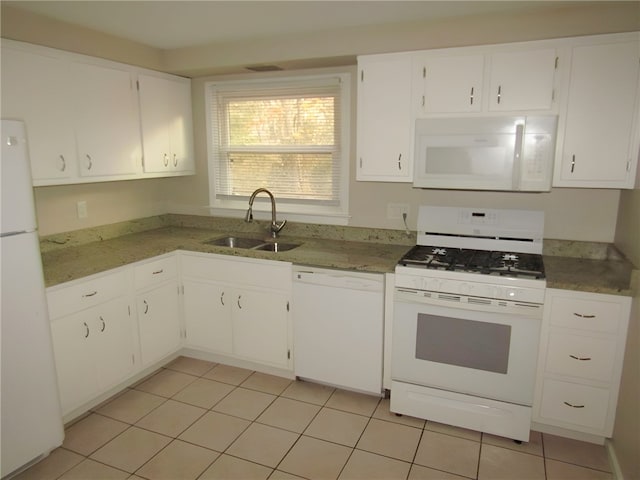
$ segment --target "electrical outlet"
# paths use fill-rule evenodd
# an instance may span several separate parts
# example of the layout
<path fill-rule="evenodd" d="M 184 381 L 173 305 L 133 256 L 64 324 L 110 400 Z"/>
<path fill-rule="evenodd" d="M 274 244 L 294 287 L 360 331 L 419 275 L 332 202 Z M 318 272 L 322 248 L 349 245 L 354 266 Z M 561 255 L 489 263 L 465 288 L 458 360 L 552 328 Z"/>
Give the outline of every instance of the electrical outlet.
<path fill-rule="evenodd" d="M 387 206 L 387 218 L 391 220 L 403 220 L 403 214 L 406 214 L 408 218 L 409 210 L 409 205 L 402 203 L 388 203 Z"/>
<path fill-rule="evenodd" d="M 76 207 L 77 205 L 77 215 L 79 219 L 82 219 L 87 218 L 88 213 L 87 208 L 87 202 L 85 201 L 78 201 Z"/>

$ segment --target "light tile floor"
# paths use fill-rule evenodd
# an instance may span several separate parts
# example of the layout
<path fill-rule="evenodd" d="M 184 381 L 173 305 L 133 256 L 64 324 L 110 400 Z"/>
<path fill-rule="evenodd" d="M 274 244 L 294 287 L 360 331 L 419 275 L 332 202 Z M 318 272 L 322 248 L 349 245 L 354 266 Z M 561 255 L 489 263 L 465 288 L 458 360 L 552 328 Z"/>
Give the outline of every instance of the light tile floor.
<path fill-rule="evenodd" d="M 64 444 L 45 459 L 19 475 L 18 479 L 62 480 L 145 479 L 155 480 L 234 479 L 489 479 L 517 479 L 580 480 L 612 478 L 604 447 L 534 432 L 529 443 L 519 445 L 508 439 L 389 413 L 388 400 L 184 357 L 180 357 L 146 379 L 120 393 L 68 427 Z"/>

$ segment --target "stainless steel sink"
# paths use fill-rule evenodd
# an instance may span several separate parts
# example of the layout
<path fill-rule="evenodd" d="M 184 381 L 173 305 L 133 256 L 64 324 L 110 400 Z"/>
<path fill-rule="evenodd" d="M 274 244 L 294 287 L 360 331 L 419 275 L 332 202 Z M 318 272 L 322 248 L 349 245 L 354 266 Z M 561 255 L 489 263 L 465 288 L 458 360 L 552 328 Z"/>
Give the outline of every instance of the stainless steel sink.
<path fill-rule="evenodd" d="M 241 237 L 227 236 L 229 237 L 224 237 L 207 241 L 204 243 L 216 246 L 220 246 L 232 248 L 239 248 L 250 249 L 266 243 L 261 239 L 247 238 Z"/>
<path fill-rule="evenodd" d="M 286 251 L 291 250 L 301 245 L 299 244 L 291 243 L 273 242 L 269 242 L 258 246 L 253 249 L 258 250 L 276 252 L 282 252 Z"/>
<path fill-rule="evenodd" d="M 202 243 L 211 245 L 232 248 L 250 249 L 257 250 L 275 252 L 282 252 L 290 250 L 301 245 L 297 243 L 287 243 L 267 241 L 260 239 L 241 237 L 227 236 L 206 241 Z"/>

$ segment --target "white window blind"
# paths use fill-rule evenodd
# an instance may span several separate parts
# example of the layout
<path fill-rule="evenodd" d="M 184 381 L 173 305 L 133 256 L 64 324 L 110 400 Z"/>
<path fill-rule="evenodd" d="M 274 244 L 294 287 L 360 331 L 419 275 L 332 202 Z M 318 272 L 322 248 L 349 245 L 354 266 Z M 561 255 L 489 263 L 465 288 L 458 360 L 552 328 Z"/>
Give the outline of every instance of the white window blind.
<path fill-rule="evenodd" d="M 222 205 L 241 200 L 244 207 L 249 196 L 257 188 L 267 188 L 276 196 L 279 205 L 299 205 L 339 212 L 346 206 L 345 192 L 348 174 L 344 141 L 343 118 L 347 106 L 343 98 L 344 82 L 342 76 L 275 79 L 238 83 L 211 83 L 207 85 L 210 162 L 213 170 L 212 184 L 215 204 Z"/>

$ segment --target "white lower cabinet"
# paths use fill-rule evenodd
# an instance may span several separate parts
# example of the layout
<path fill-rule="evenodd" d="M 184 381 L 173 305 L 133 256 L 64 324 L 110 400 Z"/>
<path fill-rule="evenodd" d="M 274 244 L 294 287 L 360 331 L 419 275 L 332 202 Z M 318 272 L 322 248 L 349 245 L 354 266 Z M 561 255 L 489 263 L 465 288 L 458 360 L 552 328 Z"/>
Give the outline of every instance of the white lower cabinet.
<path fill-rule="evenodd" d="M 601 440 L 612 435 L 625 347 L 631 301 L 629 297 L 551 289 L 547 289 L 539 355 L 537 382 L 533 413 L 534 428 L 553 433 L 579 432 Z"/>
<path fill-rule="evenodd" d="M 233 299 L 231 292 L 225 285 L 198 279 L 183 279 L 184 291 L 183 308 L 186 324 L 186 344 L 194 348 L 208 350 L 216 353 L 229 354 L 233 353 L 233 327 L 231 315 L 231 303 Z"/>
<path fill-rule="evenodd" d="M 177 351 L 181 345 L 181 329 L 176 259 L 174 254 L 169 256 L 138 264 L 135 268 L 136 305 L 137 312 L 142 366 L 146 367 Z"/>
<path fill-rule="evenodd" d="M 291 263 L 243 258 L 232 258 L 218 255 L 182 253 L 181 258 L 182 275 L 184 288 L 183 304 L 186 332 L 186 346 L 286 370 L 292 369 L 291 352 L 292 335 L 290 318 L 291 274 Z"/>
<path fill-rule="evenodd" d="M 124 271 L 115 273 L 47 291 L 51 306 L 50 310 L 52 321 L 51 328 L 62 408 L 65 415 L 113 387 L 133 373 L 136 365 L 133 335 L 135 320 L 132 313 L 126 286 L 128 277 Z M 100 304 L 96 301 L 102 294 L 105 298 Z M 64 308 L 57 307 L 64 304 Z M 70 301 L 64 303 L 60 300 Z"/>

